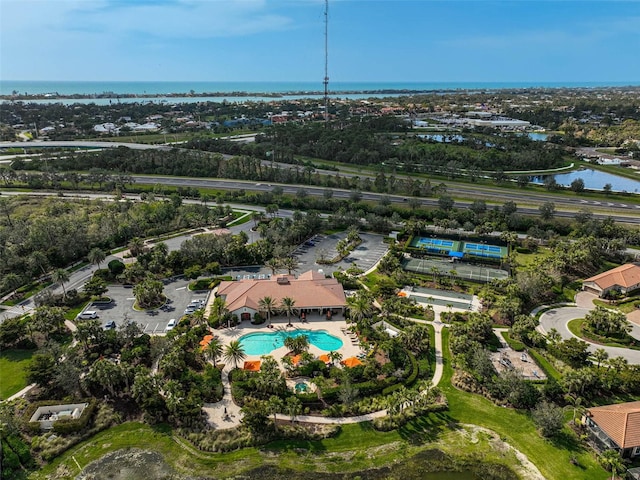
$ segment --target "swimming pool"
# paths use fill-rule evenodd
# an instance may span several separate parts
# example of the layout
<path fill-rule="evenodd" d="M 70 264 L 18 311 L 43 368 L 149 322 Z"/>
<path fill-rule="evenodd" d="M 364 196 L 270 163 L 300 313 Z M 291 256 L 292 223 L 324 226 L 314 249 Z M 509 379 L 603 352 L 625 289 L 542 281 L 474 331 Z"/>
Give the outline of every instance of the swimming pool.
<path fill-rule="evenodd" d="M 239 340 L 244 350 L 246 355 L 265 355 L 278 348 L 282 347 L 286 338 L 291 337 L 297 337 L 303 335 L 307 336 L 310 344 L 320 349 L 328 352 L 340 349 L 343 345 L 342 340 L 322 330 L 315 331 L 302 329 L 290 331 L 260 332 L 243 335 Z"/>

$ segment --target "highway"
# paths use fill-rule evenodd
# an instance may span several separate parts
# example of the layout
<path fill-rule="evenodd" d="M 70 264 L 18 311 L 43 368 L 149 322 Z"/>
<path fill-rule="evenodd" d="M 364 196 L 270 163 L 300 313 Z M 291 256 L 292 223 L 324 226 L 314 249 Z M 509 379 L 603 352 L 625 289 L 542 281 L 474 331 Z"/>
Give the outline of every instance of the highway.
<path fill-rule="evenodd" d="M 257 183 L 237 180 L 195 178 L 156 176 L 131 175 L 136 183 L 144 185 L 162 184 L 163 185 L 227 190 L 272 191 L 275 186 L 282 187 L 283 193 L 295 195 L 301 187 L 311 196 L 323 196 L 327 188 L 308 185 L 300 185 Z M 594 213 L 594 218 L 605 218 L 610 217 L 622 223 L 640 224 L 640 209 L 623 212 L 615 212 L 613 208 L 610 214 Z M 370 192 L 361 192 L 362 200 L 377 202 L 386 197 L 393 203 L 404 204 L 409 200 L 404 196 L 392 195 Z M 508 200 L 521 201 L 521 197 L 510 198 L 501 194 L 504 192 L 492 192 L 492 203 L 499 204 Z M 332 188 L 333 198 L 349 199 L 353 192 L 343 189 Z M 556 204 L 556 217 L 574 218 L 576 211 L 563 211 L 558 209 L 563 207 Z M 419 198 L 422 206 L 438 207 L 438 199 L 424 198 Z M 518 207 L 517 211 L 524 214 L 539 215 L 539 209 L 527 207 Z M 469 207 L 474 200 L 456 200 L 455 207 Z"/>
<path fill-rule="evenodd" d="M 527 192 L 504 188 L 450 181 L 435 180 L 434 184 L 444 184 L 447 188 L 447 194 L 457 199 L 456 206 L 469 205 L 475 200 L 481 199 L 492 205 L 500 205 L 507 201 L 533 206 L 548 202 L 554 203 L 559 217 L 569 217 L 573 215 L 567 212 L 576 212 L 583 208 L 600 210 L 595 216 L 604 217 L 610 216 L 619 221 L 629 223 L 640 223 L 636 220 L 629 220 L 640 214 L 639 196 L 631 194 L 628 201 L 620 201 L 618 196 L 614 201 L 592 200 L 577 195 L 573 196 L 551 192 Z M 45 142 L 0 142 L 0 148 L 114 148 L 120 146 L 141 150 L 152 149 L 161 149 L 166 150 L 174 147 L 167 145 L 161 145 L 115 142 L 83 141 L 49 141 Z M 270 191 L 272 187 L 262 184 L 229 180 L 210 180 L 163 177 L 163 183 L 168 185 L 226 189 L 242 188 L 254 191 Z M 340 171 L 317 169 L 313 170 L 321 175 L 335 175 L 339 173 L 341 177 L 351 178 L 356 177 L 366 177 L 375 178 L 376 173 L 371 171 L 357 172 L 356 167 L 342 166 Z M 367 192 L 362 192 L 362 199 L 376 201 L 386 195 L 395 203 L 403 202 L 405 197 Z M 304 168 L 303 166 L 263 160 L 264 165 L 287 169 Z M 158 177 L 140 175 L 135 177 L 140 184 L 158 183 Z M 301 185 L 280 185 L 286 193 L 296 193 Z M 324 193 L 325 187 L 304 186 L 311 195 L 317 195 L 318 190 Z M 334 195 L 338 198 L 349 198 L 349 191 L 334 189 Z M 521 213 L 538 214 L 537 208 L 522 207 L 518 209 Z M 422 199 L 422 204 L 426 206 L 438 205 L 436 199 Z M 410 176 L 397 174 L 398 179 L 410 178 Z M 223 157 L 230 158 L 230 154 Z"/>

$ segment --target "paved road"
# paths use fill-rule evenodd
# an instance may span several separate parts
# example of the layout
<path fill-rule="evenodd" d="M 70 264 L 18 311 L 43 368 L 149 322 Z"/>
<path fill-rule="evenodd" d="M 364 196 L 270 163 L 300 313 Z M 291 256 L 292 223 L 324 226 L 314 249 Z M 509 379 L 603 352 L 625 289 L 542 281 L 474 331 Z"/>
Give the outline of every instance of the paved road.
<path fill-rule="evenodd" d="M 537 204 L 548 201 L 553 201 L 558 209 L 572 209 L 576 210 L 587 207 L 612 210 L 611 215 L 618 221 L 625 221 L 625 217 L 640 212 L 640 205 L 636 205 L 636 196 L 630 196 L 629 202 L 617 201 L 602 201 L 590 200 L 576 196 L 556 195 L 552 192 L 515 192 L 504 189 L 498 189 L 490 186 L 474 185 L 458 182 L 445 181 L 439 182 L 447 186 L 448 193 L 458 198 L 483 198 L 492 204 L 496 199 L 496 190 L 500 191 L 500 203 L 509 200 L 521 203 Z M 120 146 L 124 146 L 134 149 L 169 149 L 174 147 L 166 145 L 159 145 L 117 142 L 81 141 L 50 141 L 45 142 L 0 142 L 0 149 L 5 148 L 112 148 Z M 375 177 L 375 173 L 370 171 L 357 171 L 354 167 L 344 166 L 340 168 L 340 175 L 344 177 Z M 221 186 L 217 188 L 244 188 L 252 190 L 270 190 L 271 186 L 264 184 L 257 184 L 250 188 L 246 186 Z M 277 162 L 264 161 L 264 165 L 273 165 L 280 168 L 294 169 L 303 167 Z M 367 192 L 362 194 L 365 200 L 379 200 L 385 194 L 372 194 Z M 316 169 L 318 173 L 325 175 L 336 175 L 336 171 Z M 406 201 L 406 197 L 390 196 L 391 201 L 397 203 Z M 535 214 L 539 213 L 537 209 L 530 209 L 520 208 L 521 213 Z M 437 200 L 423 200 L 423 205 L 437 206 Z M 569 217 L 573 215 L 567 212 L 558 212 L 556 216 Z M 286 193 L 295 193 L 300 186 L 288 186 L 293 189 Z M 410 178 L 409 176 L 398 174 L 396 178 Z M 472 202 L 456 202 L 460 205 L 468 205 Z M 347 192 L 342 198 L 348 198 L 351 192 Z M 206 186 L 197 183 L 190 186 Z M 149 183 L 140 179 L 138 183 Z M 640 223 L 639 220 L 628 223 Z M 309 190 L 313 187 L 304 186 Z M 164 180 L 163 183 L 172 184 Z M 323 193 L 324 187 L 319 189 Z M 156 179 L 152 183 L 158 183 Z M 178 185 L 188 185 L 183 183 Z M 598 215 L 604 217 L 608 215 Z"/>
<path fill-rule="evenodd" d="M 574 319 L 583 318 L 592 309 L 581 307 L 560 307 L 548 311 L 542 314 L 540 318 L 540 326 L 544 333 L 548 334 L 551 329 L 555 328 L 564 339 L 578 338 L 570 332 L 567 326 L 568 322 Z M 598 349 L 603 349 L 608 353 L 610 358 L 619 357 L 623 357 L 631 364 L 640 364 L 640 350 L 633 350 L 624 348 L 603 346 L 590 343 L 588 348 L 591 353 Z M 640 339 L 640 328 L 634 325 L 634 329 L 631 335 Z"/>

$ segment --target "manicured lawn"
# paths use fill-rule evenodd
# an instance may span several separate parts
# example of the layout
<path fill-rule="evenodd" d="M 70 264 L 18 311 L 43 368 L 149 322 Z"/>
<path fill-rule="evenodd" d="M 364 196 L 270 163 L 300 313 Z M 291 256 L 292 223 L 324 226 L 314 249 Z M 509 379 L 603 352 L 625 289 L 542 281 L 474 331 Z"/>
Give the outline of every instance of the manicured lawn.
<path fill-rule="evenodd" d="M 600 300 L 594 300 L 593 304 L 609 309 L 615 309 L 620 311 L 626 314 L 630 313 L 636 310 L 637 308 L 636 304 L 640 302 L 640 297 L 634 297 L 622 302 L 615 304 L 611 304 L 607 302 Z"/>
<path fill-rule="evenodd" d="M 453 455 L 472 455 L 477 459 L 513 464 L 514 460 L 497 451 L 487 439 L 482 437 L 471 445 L 463 439 L 457 425 L 464 424 L 478 425 L 494 431 L 505 441 L 525 454 L 549 480 L 605 480 L 608 474 L 597 464 L 594 454 L 581 446 L 573 433 L 567 428 L 557 440 L 546 440 L 540 437 L 528 414 L 511 409 L 496 406 L 485 398 L 455 389 L 450 383 L 452 372 L 448 347 L 449 332 L 446 328 L 443 334 L 445 353 L 445 375 L 439 387 L 446 393 L 449 403 L 449 411 L 421 417 L 401 428 L 390 432 L 377 432 L 367 423 L 343 426 L 337 437 L 319 441 L 276 441 L 259 449 L 249 448 L 225 454 L 207 453 L 194 450 L 187 442 L 174 440 L 168 427 L 151 427 L 138 423 L 128 423 L 114 427 L 71 449 L 51 464 L 32 475 L 32 479 L 43 479 L 64 465 L 68 470 L 70 479 L 79 472 L 76 462 L 82 467 L 111 451 L 133 447 L 157 451 L 181 473 L 196 475 L 214 475 L 218 478 L 226 478 L 260 466 L 272 465 L 297 471 L 355 472 L 403 461 L 423 450 L 437 448 Z M 571 463 L 572 457 L 577 460 L 578 466 Z"/>
<path fill-rule="evenodd" d="M 586 341 L 599 344 L 605 346 L 627 348 L 636 350 L 640 350 L 640 347 L 633 345 L 634 338 L 629 335 L 628 334 L 626 340 L 630 343 L 625 343 L 621 341 L 617 341 L 613 338 L 598 338 L 590 333 L 589 331 L 584 328 L 585 319 L 573 319 L 567 325 L 568 329 L 575 335 Z"/>
<path fill-rule="evenodd" d="M 569 429 L 565 428 L 558 440 L 546 440 L 539 435 L 533 422 L 528 414 L 508 408 L 498 407 L 484 397 L 461 391 L 452 386 L 450 381 L 453 373 L 447 341 L 444 346 L 445 370 L 440 387 L 446 394 L 449 404 L 449 415 L 459 422 L 479 425 L 495 431 L 507 442 L 528 456 L 547 479 L 569 480 L 606 479 L 608 475 L 598 464 L 593 453 L 583 448 Z M 573 456 L 578 460 L 578 466 L 574 465 L 570 461 Z"/>
<path fill-rule="evenodd" d="M 27 385 L 26 380 L 26 374 L 25 370 L 28 365 L 35 350 L 5 350 L 0 355 L 0 400 L 3 400 L 18 392 Z"/>

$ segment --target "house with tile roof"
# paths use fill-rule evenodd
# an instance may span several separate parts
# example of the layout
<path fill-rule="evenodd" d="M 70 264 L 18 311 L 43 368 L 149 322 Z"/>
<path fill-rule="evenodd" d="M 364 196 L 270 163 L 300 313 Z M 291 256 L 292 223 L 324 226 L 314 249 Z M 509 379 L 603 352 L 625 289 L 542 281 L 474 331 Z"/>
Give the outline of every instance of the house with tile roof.
<path fill-rule="evenodd" d="M 584 420 L 592 438 L 601 450 L 613 449 L 619 451 L 624 458 L 640 456 L 640 401 L 600 406 L 588 409 L 585 415 Z"/>
<path fill-rule="evenodd" d="M 295 310 L 300 313 L 308 313 L 327 314 L 327 312 L 338 313 L 344 312 L 346 305 L 346 299 L 342 285 L 334 278 L 326 278 L 323 273 L 310 270 L 296 277 L 292 275 L 279 275 L 266 279 L 248 279 L 236 281 L 224 281 L 220 283 L 216 295 L 225 298 L 226 307 L 231 313 L 237 315 L 240 320 L 249 320 L 258 312 L 266 316 L 266 312 L 261 311 L 259 304 L 261 299 L 265 297 L 271 297 L 277 309 L 284 297 L 291 297 L 295 302 Z"/>
<path fill-rule="evenodd" d="M 640 289 L 640 264 L 630 263 L 607 271 L 587 279 L 583 281 L 583 290 L 598 294 L 601 297 L 605 296 L 608 292 L 615 291 L 625 295 L 634 290 Z"/>

